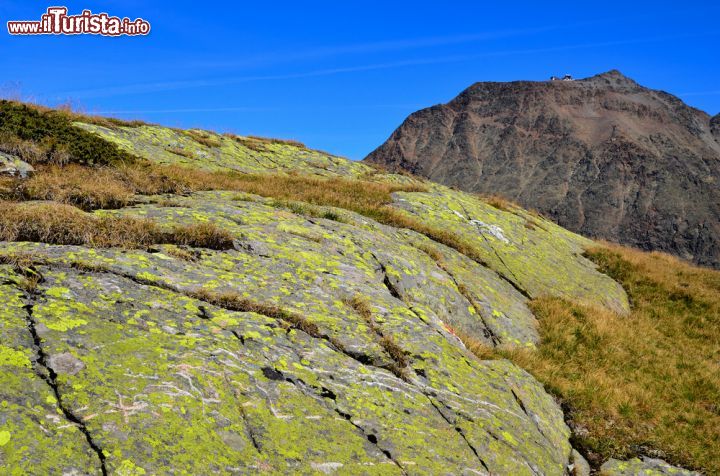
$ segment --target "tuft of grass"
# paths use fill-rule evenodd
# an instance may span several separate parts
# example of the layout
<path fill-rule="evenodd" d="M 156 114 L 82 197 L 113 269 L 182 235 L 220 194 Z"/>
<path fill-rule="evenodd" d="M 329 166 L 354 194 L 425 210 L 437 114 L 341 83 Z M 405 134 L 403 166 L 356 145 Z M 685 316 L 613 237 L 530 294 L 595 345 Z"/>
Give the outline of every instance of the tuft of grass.
<path fill-rule="evenodd" d="M 132 203 L 133 191 L 117 178 L 116 172 L 109 168 L 91 168 L 74 165 L 69 165 L 65 167 L 52 166 L 41 169 L 29 179 L 19 182 L 18 193 L 23 200 L 50 200 L 66 204 L 71 204 L 87 211 L 98 209 L 114 209 L 124 207 Z"/>
<path fill-rule="evenodd" d="M 186 246 L 198 248 L 206 248 L 218 250 L 225 250 L 233 248 L 234 242 L 234 237 L 227 231 L 211 223 L 199 223 L 175 228 L 170 237 L 173 244 L 181 246 Z"/>
<path fill-rule="evenodd" d="M 170 247 L 165 250 L 167 254 L 173 257 L 184 261 L 193 262 L 199 258 L 198 253 L 195 253 L 183 247 L 179 247 Z"/>
<path fill-rule="evenodd" d="M 344 300 L 344 303 L 349 306 L 357 312 L 366 322 L 374 325 L 374 321 L 371 307 L 367 299 L 360 295 L 356 294 L 351 298 Z"/>
<path fill-rule="evenodd" d="M 165 150 L 173 154 L 184 157 L 189 158 L 193 158 L 195 157 L 193 152 L 182 148 L 180 147 L 174 147 L 170 146 L 165 148 Z"/>
<path fill-rule="evenodd" d="M 204 131 L 193 129 L 184 131 L 184 133 L 190 137 L 195 141 L 200 144 L 210 148 L 222 147 L 222 141 L 214 135 Z"/>
<path fill-rule="evenodd" d="M 219 293 L 205 289 L 201 289 L 188 294 L 191 297 L 203 301 L 228 310 L 239 312 L 252 312 L 283 321 L 313 337 L 320 338 L 324 337 L 321 333 L 317 325 L 300 315 L 286 310 L 273 304 L 264 303 L 245 298 L 236 293 L 229 292 L 223 293 Z"/>
<path fill-rule="evenodd" d="M 408 380 L 407 370 L 409 363 L 408 357 L 406 352 L 395 340 L 390 334 L 384 333 L 374 320 L 372 308 L 364 296 L 357 294 L 351 298 L 342 300 L 345 304 L 355 310 L 368 325 L 370 329 L 378 336 L 378 342 L 385 351 L 391 358 L 393 362 L 389 369 L 392 372 L 399 378 L 404 380 Z"/>
<path fill-rule="evenodd" d="M 486 203 L 495 208 L 502 211 L 511 212 L 515 209 L 520 208 L 517 204 L 499 195 L 479 195 L 479 198 Z"/>
<path fill-rule="evenodd" d="M 54 203 L 33 202 L 23 203 L 0 202 L 0 241 L 22 241 L 64 245 L 82 245 L 99 248 L 119 247 L 124 248 L 144 248 L 156 244 L 176 244 L 220 250 L 226 250 L 233 246 L 232 235 L 210 224 L 178 226 L 169 231 L 163 231 L 153 220 L 131 217 L 95 217 L 69 205 Z"/>
<path fill-rule="evenodd" d="M 459 339 L 468 351 L 469 351 L 479 359 L 482 360 L 490 360 L 498 358 L 498 350 L 495 348 L 475 338 L 459 329 L 446 325 L 446 330 Z"/>
<path fill-rule="evenodd" d="M 512 213 L 525 219 L 524 227 L 529 230 L 535 230 L 539 228 L 545 230 L 547 229 L 539 223 L 545 218 L 542 214 L 536 210 L 530 208 L 526 208 L 513 201 L 506 198 L 500 195 L 495 194 L 493 195 L 477 195 L 479 199 L 491 206 L 501 211 Z M 529 218 L 524 214 L 529 214 L 531 218 Z"/>
<path fill-rule="evenodd" d="M 10 265 L 21 278 L 17 285 L 19 288 L 28 294 L 34 294 L 37 290 L 38 285 L 44 280 L 43 276 L 35 267 L 36 262 L 30 254 L 17 254 L 0 256 L 0 264 Z"/>
<path fill-rule="evenodd" d="M 540 323 L 541 342 L 537 350 L 499 350 L 499 355 L 510 359 L 536 376 L 552 392 L 558 396 L 569 411 L 577 447 L 581 447 L 595 466 L 609 457 L 625 458 L 641 454 L 660 456 L 676 464 L 714 474 L 720 473 L 720 272 L 693 266 L 663 253 L 647 253 L 615 245 L 605 245 L 588 251 L 587 256 L 600 265 L 600 270 L 620 282 L 629 294 L 633 307 L 630 315 L 621 316 L 603 309 L 552 298 L 543 298 L 532 301 L 531 306 Z"/>
<path fill-rule="evenodd" d="M 439 266 L 443 264 L 445 259 L 443 255 L 437 247 L 425 242 L 419 242 L 414 244 L 415 247 L 422 251 L 435 261 Z"/>
<path fill-rule="evenodd" d="M 406 379 L 406 370 L 409 364 L 407 353 L 396 341 L 391 335 L 385 334 L 380 339 L 380 344 L 392 359 L 394 361 L 395 365 L 392 370 L 395 375 L 402 379 Z"/>

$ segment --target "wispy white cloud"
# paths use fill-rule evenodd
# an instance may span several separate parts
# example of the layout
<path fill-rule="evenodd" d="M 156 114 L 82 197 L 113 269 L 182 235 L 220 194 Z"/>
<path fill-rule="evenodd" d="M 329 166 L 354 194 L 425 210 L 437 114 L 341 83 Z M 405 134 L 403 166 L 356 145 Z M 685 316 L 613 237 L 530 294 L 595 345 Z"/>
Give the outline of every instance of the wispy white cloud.
<path fill-rule="evenodd" d="M 289 51 L 264 52 L 260 55 L 247 57 L 240 61 L 216 61 L 186 62 L 191 66 L 207 68 L 234 67 L 238 68 L 251 66 L 275 64 L 300 60 L 308 60 L 356 54 L 391 52 L 456 45 L 516 37 L 529 36 L 554 31 L 582 27 L 597 23 L 588 21 L 580 23 L 551 25 L 546 26 L 457 35 L 369 42 L 343 45 L 321 46 Z"/>
<path fill-rule="evenodd" d="M 108 110 L 98 110 L 86 111 L 91 114 L 108 115 L 128 115 L 151 114 L 201 113 L 234 112 L 274 112 L 292 110 L 303 110 L 303 108 L 267 108 L 245 107 L 219 107 L 215 108 L 188 108 L 156 109 L 146 110 L 140 109 Z M 346 110 L 377 109 L 388 109 L 415 110 L 424 106 L 417 104 L 361 104 L 355 105 L 339 104 L 334 106 L 314 106 L 313 110 Z"/>
<path fill-rule="evenodd" d="M 199 113 L 222 112 L 266 112 L 278 109 L 266 108 L 240 107 L 222 107 L 220 108 L 192 108 L 139 110 L 111 110 L 89 111 L 93 114 L 116 114 L 120 115 L 131 114 L 157 114 L 166 113 L 170 114 L 175 113 Z"/>
<path fill-rule="evenodd" d="M 464 62 L 487 58 L 548 53 L 582 49 L 670 41 L 685 38 L 692 38 L 718 35 L 720 32 L 706 32 L 688 35 L 674 35 L 611 41 L 565 45 L 543 48 L 506 50 L 492 51 L 474 54 L 454 55 L 394 61 L 337 68 L 321 69 L 303 72 L 269 75 L 254 75 L 192 80 L 157 82 L 118 86 L 67 91 L 56 94 L 61 98 L 70 97 L 80 99 L 96 98 L 149 93 L 197 88 L 225 86 L 257 81 L 272 81 L 298 79 L 368 71 L 437 64 Z"/>

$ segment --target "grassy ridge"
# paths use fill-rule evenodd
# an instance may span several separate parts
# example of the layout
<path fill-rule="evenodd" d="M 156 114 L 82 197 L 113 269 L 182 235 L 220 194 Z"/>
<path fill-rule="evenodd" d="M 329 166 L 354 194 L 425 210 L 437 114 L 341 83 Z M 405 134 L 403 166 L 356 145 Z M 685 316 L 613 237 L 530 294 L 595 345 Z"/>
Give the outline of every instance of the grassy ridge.
<path fill-rule="evenodd" d="M 337 207 L 353 211 L 387 225 L 414 230 L 450 247 L 482 263 L 482 253 L 461 237 L 447 230 L 428 225 L 391 206 L 393 192 L 426 192 L 426 187 L 421 183 L 404 184 L 340 178 L 325 178 L 303 175 L 242 174 L 231 172 L 211 172 L 176 166 L 165 166 L 142 162 L 111 167 L 90 167 L 73 164 L 62 166 L 41 166 L 32 178 L 9 185 L 0 183 L 0 198 L 15 200 L 47 200 L 75 206 L 88 211 L 101 208 L 118 208 L 131 204 L 133 194 L 176 194 L 207 190 L 233 190 L 282 200 L 303 202 L 313 205 Z"/>

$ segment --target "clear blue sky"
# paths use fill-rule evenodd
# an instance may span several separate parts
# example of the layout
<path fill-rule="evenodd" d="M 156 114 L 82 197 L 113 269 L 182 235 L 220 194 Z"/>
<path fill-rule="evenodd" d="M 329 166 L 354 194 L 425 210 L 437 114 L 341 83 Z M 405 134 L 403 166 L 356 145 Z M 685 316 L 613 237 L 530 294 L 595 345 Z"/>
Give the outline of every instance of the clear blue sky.
<path fill-rule="evenodd" d="M 42 2 L 26 0 L 1 0 L 0 5 L 0 84 L 37 101 L 52 104 L 70 100 L 90 111 L 177 126 L 298 139 L 311 146 L 359 160 L 381 143 L 410 112 L 431 105 L 447 101 L 475 81 L 543 80 L 553 74 L 569 73 L 580 78 L 615 68 L 649 87 L 666 90 L 713 115 L 720 112 L 720 5 L 716 2 L 551 1 L 515 2 L 403 2 L 383 1 L 343 2 L 149 1 L 145 0 Z M 37 20 L 49 5 L 64 4 L 75 14 L 84 9 L 151 21 L 152 31 L 148 37 L 119 38 L 87 37 L 10 37 L 5 27 L 6 20 Z"/>

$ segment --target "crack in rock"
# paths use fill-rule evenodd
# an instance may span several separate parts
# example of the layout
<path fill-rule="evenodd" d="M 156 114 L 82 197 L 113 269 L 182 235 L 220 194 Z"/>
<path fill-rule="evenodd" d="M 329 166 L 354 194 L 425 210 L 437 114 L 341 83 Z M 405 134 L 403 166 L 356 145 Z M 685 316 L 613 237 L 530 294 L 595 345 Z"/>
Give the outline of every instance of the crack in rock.
<path fill-rule="evenodd" d="M 491 474 L 489 468 L 485 462 L 479 454 L 477 450 L 470 442 L 467 437 L 464 433 L 462 429 L 450 420 L 440 409 L 435 402 L 429 395 L 425 395 L 428 400 L 432 406 L 436 411 L 449 426 L 458 434 L 473 453 L 478 460 L 482 466 L 487 472 L 488 475 Z"/>
<path fill-rule="evenodd" d="M 33 370 L 38 377 L 45 381 L 52 391 L 58 407 L 61 411 L 63 415 L 69 422 L 77 427 L 83 434 L 90 448 L 97 456 L 99 461 L 101 473 L 104 476 L 108 474 L 105 461 L 105 455 L 100 447 L 93 439 L 85 423 L 68 408 L 64 405 L 62 396 L 57 381 L 57 375 L 54 369 L 49 364 L 49 359 L 42 345 L 42 340 L 37 331 L 37 325 L 33 316 L 35 297 L 24 292 L 26 303 L 23 307 L 25 311 L 25 319 L 33 340 L 34 346 L 37 350 L 37 359 L 33 361 Z M 44 372 L 40 371 L 37 367 L 40 367 Z"/>
<path fill-rule="evenodd" d="M 395 459 L 389 450 L 382 448 L 376 435 L 369 432 L 360 425 L 352 420 L 352 415 L 344 412 L 337 407 L 337 395 L 333 392 L 325 387 L 319 388 L 309 385 L 299 379 L 295 379 L 284 376 L 280 370 L 268 368 L 268 372 L 275 376 L 279 374 L 281 378 L 273 378 L 273 380 L 284 380 L 296 386 L 303 394 L 307 394 L 308 391 L 324 400 L 332 400 L 335 404 L 326 406 L 352 425 L 362 434 L 365 439 L 376 447 L 385 457 L 399 468 L 403 475 L 407 475 L 408 473 L 398 460 Z M 263 369 L 264 374 L 267 369 Z"/>

